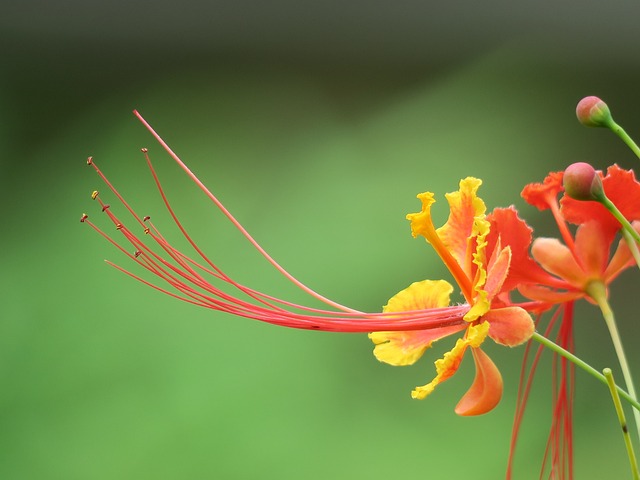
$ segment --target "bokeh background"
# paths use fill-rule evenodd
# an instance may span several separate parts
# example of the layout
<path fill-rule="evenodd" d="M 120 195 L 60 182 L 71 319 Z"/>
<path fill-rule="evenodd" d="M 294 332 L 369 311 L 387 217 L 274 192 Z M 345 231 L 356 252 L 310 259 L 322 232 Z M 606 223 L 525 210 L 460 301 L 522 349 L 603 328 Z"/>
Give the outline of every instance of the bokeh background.
<path fill-rule="evenodd" d="M 287 330 L 182 304 L 128 278 L 101 262 L 105 258 L 127 265 L 125 258 L 78 220 L 83 211 L 107 225 L 89 194 L 103 187 L 84 159 L 91 154 L 140 213 L 153 215 L 156 225 L 169 225 L 138 148 L 148 146 L 177 210 L 201 245 L 230 274 L 256 288 L 305 304 L 310 300 L 269 269 L 195 187 L 184 178 L 130 112 L 137 108 L 279 262 L 317 291 L 355 308 L 377 312 L 390 296 L 414 281 L 447 276 L 427 244 L 411 237 L 404 215 L 420 208 L 415 195 L 424 190 L 447 193 L 467 174 L 483 178 L 482 194 L 489 207 L 515 204 L 540 233 L 554 234 L 548 217 L 523 204 L 519 196 L 523 185 L 581 159 L 603 168 L 614 162 L 631 169 L 638 161 L 608 132 L 580 127 L 574 116 L 575 103 L 586 94 L 602 96 L 632 135 L 640 130 L 640 45 L 637 34 L 640 4 L 624 1 L 515 2 L 215 1 L 4 1 L 0 18 L 0 212 L 0 478 L 13 479 L 263 479 L 503 478 L 523 349 L 487 348 L 506 378 L 504 400 L 493 413 L 477 418 L 457 418 L 452 408 L 471 382 L 474 367 L 466 360 L 459 374 L 424 402 L 412 401 L 409 390 L 432 379 L 433 361 L 452 345 L 445 340 L 414 367 L 394 368 L 376 362 L 367 336 Z M 628 478 L 628 465 L 607 389 L 578 371 L 575 413 L 576 479 Z M 550 420 L 550 361 L 546 354 L 538 374 L 516 456 L 516 479 L 538 478 Z M 603 323 L 592 305 L 579 307 L 576 324 L 577 351 L 596 367 L 617 366 Z M 634 308 L 638 272 L 629 272 L 617 281 L 612 297 L 633 369 L 640 368 Z M 447 211 L 442 195 L 435 211 L 443 222 Z"/>

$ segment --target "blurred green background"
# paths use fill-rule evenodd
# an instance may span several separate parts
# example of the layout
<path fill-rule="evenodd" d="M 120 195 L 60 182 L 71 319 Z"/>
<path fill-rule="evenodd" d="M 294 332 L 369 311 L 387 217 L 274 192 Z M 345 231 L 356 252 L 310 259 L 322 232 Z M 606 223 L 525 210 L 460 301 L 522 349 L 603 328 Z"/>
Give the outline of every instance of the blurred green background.
<path fill-rule="evenodd" d="M 415 194 L 427 190 L 438 192 L 437 216 L 443 222 L 448 212 L 442 194 L 456 189 L 459 179 L 471 174 L 485 180 L 481 193 L 490 208 L 515 204 L 540 233 L 555 234 L 548 217 L 522 204 L 521 187 L 577 160 L 634 167 L 637 161 L 610 133 L 580 127 L 574 116 L 575 103 L 586 94 L 603 97 L 632 135 L 640 130 L 640 45 L 637 34 L 640 5 L 630 2 L 335 2 L 256 1 L 144 2 L 15 1 L 4 1 L 0 18 L 0 195 L 3 224 L 0 242 L 0 479 L 337 478 L 503 478 L 523 349 L 487 348 L 505 376 L 505 396 L 496 411 L 478 418 L 457 418 L 452 409 L 474 377 L 468 358 L 457 375 L 422 403 L 410 399 L 410 389 L 433 378 L 433 363 L 453 342 L 445 340 L 414 367 L 395 368 L 376 362 L 367 336 L 287 330 L 194 307 L 164 296 L 104 265 L 104 257 L 127 266 L 127 259 L 77 220 L 85 211 L 105 227 L 108 223 L 88 196 L 93 189 L 105 190 L 84 161 L 90 154 L 136 208 L 166 230 L 169 224 L 138 148 L 148 146 L 177 210 L 201 245 L 229 274 L 256 288 L 305 304 L 309 300 L 270 270 L 194 186 L 184 178 L 130 112 L 136 107 L 281 265 L 319 292 L 354 308 L 377 312 L 389 297 L 412 282 L 447 275 L 428 246 L 412 238 L 404 214 L 420 209 Z M 576 479 L 628 478 L 628 464 L 607 390 L 578 371 L 575 413 Z M 516 479 L 537 479 L 550 422 L 550 361 L 546 354 L 535 383 L 516 458 Z M 576 314 L 577 351 L 597 368 L 617 365 L 602 321 L 593 307 L 583 303 Z M 638 272 L 629 272 L 617 281 L 612 296 L 633 369 L 640 375 L 634 298 Z"/>

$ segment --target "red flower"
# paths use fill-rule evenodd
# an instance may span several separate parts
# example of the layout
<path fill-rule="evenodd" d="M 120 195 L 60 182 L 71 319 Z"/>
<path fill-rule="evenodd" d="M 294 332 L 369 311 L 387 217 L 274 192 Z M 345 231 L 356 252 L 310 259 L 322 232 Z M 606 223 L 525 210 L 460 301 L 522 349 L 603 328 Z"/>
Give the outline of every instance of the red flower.
<path fill-rule="evenodd" d="M 607 209 L 597 201 L 579 201 L 564 195 L 558 204 L 557 195 L 563 191 L 561 171 L 549 175 L 542 184 L 529 184 L 522 192 L 524 199 L 541 210 L 550 209 L 555 217 L 564 241 L 552 238 L 537 238 L 533 243 L 530 254 L 553 277 L 541 278 L 527 273 L 526 269 L 520 271 L 525 281 L 518 287 L 521 293 L 531 299 L 552 303 L 561 303 L 582 297 L 589 297 L 588 291 L 593 282 L 600 282 L 607 286 L 625 269 L 634 264 L 632 255 L 625 241 L 621 240 L 612 256 L 611 247 L 621 227 L 619 223 Z M 636 180 L 632 171 L 626 171 L 614 165 L 608 169 L 606 177 L 599 173 L 605 193 L 629 221 L 640 220 L 640 184 Z M 575 237 L 570 233 L 567 223 L 578 224 Z"/>

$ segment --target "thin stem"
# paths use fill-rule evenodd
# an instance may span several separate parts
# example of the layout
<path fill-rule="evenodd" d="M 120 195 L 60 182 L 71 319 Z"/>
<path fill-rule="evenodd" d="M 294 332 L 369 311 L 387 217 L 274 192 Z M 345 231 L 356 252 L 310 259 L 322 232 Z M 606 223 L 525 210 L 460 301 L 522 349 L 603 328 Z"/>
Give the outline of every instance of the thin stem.
<path fill-rule="evenodd" d="M 598 196 L 598 200 L 605 206 L 620 223 L 622 225 L 624 232 L 628 233 L 636 242 L 640 243 L 640 235 L 633 227 L 630 223 L 619 210 L 604 194 L 604 192 L 601 193 L 603 194 Z"/>
<path fill-rule="evenodd" d="M 537 332 L 534 332 L 532 338 L 556 353 L 566 358 L 580 368 L 591 375 L 602 383 L 608 385 L 606 378 L 597 370 L 573 354 Z M 625 391 L 618 386 L 615 387 L 621 397 L 625 399 L 628 403 L 632 405 L 636 411 L 640 411 L 640 402 L 639 402 Z"/>
<path fill-rule="evenodd" d="M 632 376 L 617 327 L 614 316 L 606 297 L 606 287 L 601 281 L 594 281 L 587 286 L 586 290 L 590 297 L 597 303 L 601 310 L 604 319 L 609 331 L 618 359 L 626 385 L 628 391 L 631 397 L 637 400 L 637 396 L 634 385 Z M 640 410 L 634 410 L 634 417 L 638 434 L 640 440 Z"/>
<path fill-rule="evenodd" d="M 611 119 L 607 124 L 607 127 L 617 135 L 633 152 L 640 159 L 640 149 L 636 143 L 632 139 L 621 126 Z"/>
<path fill-rule="evenodd" d="M 639 268 L 640 268 L 640 252 L 638 248 L 638 244 L 633 237 L 628 231 L 627 229 L 622 229 L 622 234 Z"/>
<path fill-rule="evenodd" d="M 616 387 L 612 372 L 610 368 L 604 368 L 603 373 L 607 381 L 621 428 L 630 463 L 632 474 L 634 480 L 640 480 L 640 474 L 638 470 L 638 466 L 633 448 L 632 442 L 629 433 L 623 408 Z"/>

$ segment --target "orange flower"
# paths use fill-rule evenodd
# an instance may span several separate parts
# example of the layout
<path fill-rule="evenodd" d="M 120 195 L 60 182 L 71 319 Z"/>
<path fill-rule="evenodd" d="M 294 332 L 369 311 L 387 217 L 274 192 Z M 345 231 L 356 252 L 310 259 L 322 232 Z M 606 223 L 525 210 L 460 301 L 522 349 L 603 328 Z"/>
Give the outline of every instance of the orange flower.
<path fill-rule="evenodd" d="M 423 331 L 374 332 L 369 336 L 376 345 L 374 353 L 379 360 L 394 365 L 409 365 L 415 363 L 434 341 L 463 330 L 464 336 L 458 339 L 452 350 L 435 362 L 437 375 L 430 383 L 415 388 L 412 393 L 413 398 L 423 399 L 433 391 L 437 385 L 451 377 L 457 370 L 467 349 L 471 347 L 476 369 L 476 377 L 471 387 L 456 406 L 456 413 L 463 415 L 476 415 L 488 412 L 498 404 L 502 394 L 502 379 L 499 371 L 489 357 L 480 347 L 487 336 L 502 345 L 515 346 L 527 341 L 533 333 L 534 327 L 530 316 L 522 307 L 510 305 L 505 295 L 511 287 L 507 281 L 512 255 L 511 247 L 503 244 L 499 231 L 494 236 L 490 250 L 486 250 L 492 225 L 485 213 L 485 204 L 476 194 L 482 181 L 469 177 L 460 182 L 460 191 L 446 195 L 450 208 L 450 215 L 445 225 L 438 229 L 434 227 L 431 216 L 431 206 L 435 201 L 430 191 L 417 196 L 422 202 L 422 211 L 408 215 L 414 237 L 422 236 L 431 244 L 450 271 L 470 308 L 464 317 L 466 325 Z M 444 280 L 427 280 L 413 284 L 393 297 L 384 308 L 384 313 L 444 307 L 449 304 L 453 287 Z M 511 226 L 511 220 L 504 223 Z"/>
<path fill-rule="evenodd" d="M 379 360 L 396 365 L 407 365 L 415 362 L 435 340 L 464 330 L 464 334 L 449 353 L 436 362 L 437 376 L 432 382 L 413 391 L 414 398 L 423 398 L 457 371 L 465 351 L 471 347 L 477 371 L 475 381 L 455 410 L 462 415 L 480 414 L 491 410 L 501 398 L 502 381 L 499 371 L 480 347 L 487 335 L 501 345 L 515 346 L 529 339 L 535 329 L 527 310 L 541 309 L 541 302 L 513 305 L 507 295 L 517 285 L 510 273 L 512 259 L 523 265 L 531 238 L 531 232 L 510 208 L 486 217 L 484 202 L 475 194 L 482 181 L 472 178 L 461 180 L 460 191 L 447 195 L 451 212 L 446 225 L 436 230 L 431 219 L 430 208 L 434 201 L 432 193 L 421 193 L 422 211 L 408 216 L 414 236 L 421 235 L 430 243 L 450 270 L 467 303 L 450 305 L 451 285 L 442 280 L 417 282 L 390 299 L 383 312 L 363 312 L 335 302 L 314 291 L 294 277 L 269 255 L 215 196 L 157 134 L 138 112 L 133 112 L 184 172 L 266 260 L 287 279 L 313 298 L 326 304 L 328 308 L 312 308 L 275 297 L 238 282 L 220 268 L 193 239 L 174 211 L 154 169 L 146 148 L 143 153 L 164 204 L 178 230 L 191 248 L 191 254 L 178 250 L 147 216 L 141 217 L 122 196 L 90 157 L 87 162 L 101 178 L 130 217 L 128 222 L 95 191 L 92 195 L 122 238 L 120 243 L 83 214 L 81 220 L 118 248 L 143 273 L 139 274 L 109 262 L 113 266 L 133 278 L 166 294 L 191 304 L 234 315 L 286 327 L 341 332 L 368 332 L 376 345 L 374 352 Z M 144 235 L 136 234 L 135 227 Z"/>

